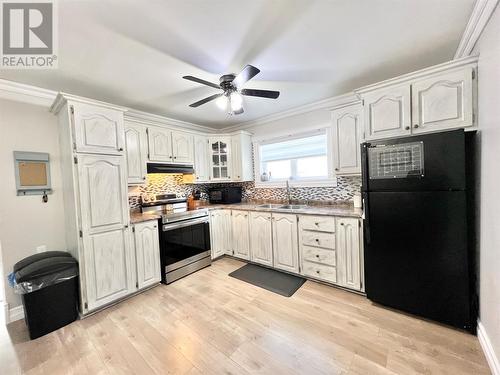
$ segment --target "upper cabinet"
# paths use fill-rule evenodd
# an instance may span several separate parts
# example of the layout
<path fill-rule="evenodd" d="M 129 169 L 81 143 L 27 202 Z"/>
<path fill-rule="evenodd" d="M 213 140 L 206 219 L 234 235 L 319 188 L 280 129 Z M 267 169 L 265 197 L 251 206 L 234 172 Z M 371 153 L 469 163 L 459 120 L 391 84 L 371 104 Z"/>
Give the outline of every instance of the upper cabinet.
<path fill-rule="evenodd" d="M 148 146 L 147 141 L 146 127 L 145 127 L 127 122 L 125 124 L 125 138 L 126 150 L 127 164 L 128 184 L 142 184 L 146 181 L 147 168 L 146 163 Z"/>
<path fill-rule="evenodd" d="M 210 178 L 210 169 L 208 147 L 209 142 L 208 137 L 195 135 L 194 138 L 194 162 L 195 178 L 196 182 L 207 182 Z"/>
<path fill-rule="evenodd" d="M 231 138 L 226 136 L 221 137 L 210 137 L 209 142 L 209 150 L 210 172 L 210 180 L 231 180 L 231 174 L 230 176 L 231 166 L 231 161 L 230 157 L 231 151 Z"/>
<path fill-rule="evenodd" d="M 194 161 L 193 138 L 191 134 L 181 132 L 177 132 L 165 129 L 149 127 L 148 132 L 149 160 L 153 161 L 175 163 L 192 164 Z"/>
<path fill-rule="evenodd" d="M 147 132 L 148 134 L 149 160 L 154 161 L 173 162 L 172 147 L 172 138 L 171 131 L 166 129 L 156 128 L 148 128 Z"/>
<path fill-rule="evenodd" d="M 360 146 L 363 136 L 363 106 L 359 104 L 344 107 L 332 110 L 333 134 L 333 140 L 334 144 L 333 151 L 334 167 L 336 175 L 353 175 L 361 173 L 361 163 Z"/>
<path fill-rule="evenodd" d="M 119 155 L 124 154 L 124 128 L 123 111 L 92 105 L 81 103 L 71 103 L 70 108 L 74 132 L 74 138 L 73 149 L 77 152 L 84 153 Z"/>
<path fill-rule="evenodd" d="M 252 146 L 251 135 L 247 133 L 240 133 L 231 136 L 231 152 L 232 178 L 233 181 L 252 181 L 254 177 L 253 174 Z"/>
<path fill-rule="evenodd" d="M 172 140 L 172 151 L 173 161 L 177 163 L 185 163 L 192 164 L 194 161 L 193 136 L 191 134 L 180 132 L 172 132 L 171 138 Z"/>
<path fill-rule="evenodd" d="M 473 126 L 473 72 L 472 68 L 467 68 L 462 70 L 441 74 L 438 76 L 415 82 L 412 86 L 412 115 L 413 133 L 420 133 L 434 130 L 442 130 L 450 128 Z"/>
<path fill-rule="evenodd" d="M 474 110 L 475 106 L 475 71 L 477 67 L 477 57 L 469 57 L 465 59 L 457 60 L 428 68 L 380 83 L 356 90 L 364 102 L 364 131 L 365 139 L 370 140 L 440 131 L 457 128 L 465 128 L 475 126 Z"/>
<path fill-rule="evenodd" d="M 410 85 L 402 85 L 400 86 L 377 90 L 364 96 L 365 120 L 365 137 L 367 140 L 381 138 L 409 135 L 411 123 L 410 112 Z"/>

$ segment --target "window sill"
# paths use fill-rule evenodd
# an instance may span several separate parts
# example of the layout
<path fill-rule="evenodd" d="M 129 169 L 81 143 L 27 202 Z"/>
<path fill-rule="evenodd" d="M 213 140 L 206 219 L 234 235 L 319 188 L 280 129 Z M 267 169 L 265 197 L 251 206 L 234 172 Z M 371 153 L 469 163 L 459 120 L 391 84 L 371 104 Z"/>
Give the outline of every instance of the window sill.
<path fill-rule="evenodd" d="M 337 187 L 337 178 L 332 178 L 330 179 L 313 180 L 301 181 L 296 181 L 290 180 L 289 183 L 290 188 L 315 187 Z M 255 181 L 255 188 L 286 188 L 286 181 L 267 181 L 269 182 Z"/>

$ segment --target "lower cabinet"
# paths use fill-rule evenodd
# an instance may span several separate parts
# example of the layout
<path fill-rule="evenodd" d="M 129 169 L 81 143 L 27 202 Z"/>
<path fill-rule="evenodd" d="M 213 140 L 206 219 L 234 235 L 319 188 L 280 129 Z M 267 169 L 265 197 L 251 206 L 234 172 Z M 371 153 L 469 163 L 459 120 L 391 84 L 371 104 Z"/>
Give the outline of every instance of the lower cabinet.
<path fill-rule="evenodd" d="M 272 213 L 273 250 L 274 268 L 283 270 L 295 273 L 299 273 L 299 263 L 297 229 L 297 216 L 293 214 Z"/>
<path fill-rule="evenodd" d="M 131 246 L 129 236 L 129 231 L 120 228 L 83 236 L 84 243 L 85 281 L 85 287 L 87 298 L 86 306 L 84 306 L 84 312 L 96 309 L 120 299 L 134 292 L 135 288 L 131 250 Z"/>
<path fill-rule="evenodd" d="M 210 221 L 211 243 L 211 256 L 213 260 L 225 254 L 233 254 L 232 246 L 232 233 L 231 210 L 220 209 L 218 210 L 214 210 L 210 212 Z"/>
<path fill-rule="evenodd" d="M 273 266 L 272 230 L 271 213 L 265 212 L 250 212 L 250 260 L 254 262 L 269 266 Z"/>
<path fill-rule="evenodd" d="M 135 224 L 133 227 L 133 236 L 135 248 L 136 269 L 137 279 L 136 288 L 141 289 L 153 285 L 161 281 L 161 276 L 159 237 L 158 222 L 155 220 Z"/>
<path fill-rule="evenodd" d="M 246 211 L 232 210 L 232 226 L 233 242 L 232 246 L 233 252 L 233 256 L 241 259 L 250 260 L 250 248 L 249 217 L 249 213 Z"/>
<path fill-rule="evenodd" d="M 337 224 L 336 228 L 337 234 L 337 283 L 342 286 L 357 290 L 362 290 L 361 279 L 361 252 L 360 227 L 358 219 L 352 218 L 337 218 Z"/>

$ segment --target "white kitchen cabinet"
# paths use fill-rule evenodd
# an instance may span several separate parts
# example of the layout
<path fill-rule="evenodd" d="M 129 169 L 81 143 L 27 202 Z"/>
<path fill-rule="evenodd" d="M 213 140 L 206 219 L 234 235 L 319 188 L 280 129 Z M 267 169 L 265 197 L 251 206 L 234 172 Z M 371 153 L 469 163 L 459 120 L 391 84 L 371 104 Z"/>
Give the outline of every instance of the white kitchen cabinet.
<path fill-rule="evenodd" d="M 249 216 L 249 211 L 232 210 L 232 225 L 233 243 L 232 241 L 233 256 L 241 259 L 250 260 L 250 249 Z"/>
<path fill-rule="evenodd" d="M 210 173 L 210 179 L 216 181 L 227 181 L 231 180 L 231 138 L 226 136 L 222 137 L 209 137 L 209 151 Z"/>
<path fill-rule="evenodd" d="M 469 127 L 474 125 L 473 120 L 473 76 L 474 72 L 472 68 L 468 67 L 460 70 L 444 73 L 425 79 L 417 81 L 412 84 L 412 122 L 413 126 L 412 133 L 415 134 L 461 127 Z"/>
<path fill-rule="evenodd" d="M 72 118 L 74 137 L 73 149 L 77 152 L 82 153 L 88 153 L 118 155 L 123 154 L 125 145 L 124 136 L 124 123 L 122 111 L 99 106 L 80 103 L 73 103 L 69 106 Z"/>
<path fill-rule="evenodd" d="M 149 160 L 153 161 L 168 162 L 173 162 L 172 145 L 172 134 L 170 130 L 150 127 L 148 131 Z"/>
<path fill-rule="evenodd" d="M 388 137 L 403 136 L 411 134 L 410 84 L 404 84 L 393 87 L 378 89 L 363 96 L 365 117 L 364 121 L 365 129 L 365 138 L 368 140 Z"/>
<path fill-rule="evenodd" d="M 252 181 L 254 177 L 253 174 L 253 161 L 251 136 L 250 134 L 242 132 L 231 136 L 231 151 L 230 156 L 232 168 L 231 181 Z"/>
<path fill-rule="evenodd" d="M 172 141 L 172 150 L 173 162 L 180 163 L 193 164 L 194 160 L 193 137 L 191 134 L 176 131 L 172 133 L 171 137 Z"/>
<path fill-rule="evenodd" d="M 211 249 L 212 260 L 226 254 L 232 255 L 232 233 L 231 210 L 220 209 L 218 210 L 214 210 L 210 212 Z"/>
<path fill-rule="evenodd" d="M 75 162 L 77 163 L 82 221 L 81 228 L 85 234 L 90 233 L 90 234 L 113 229 L 122 229 L 128 225 L 129 219 L 128 193 L 127 188 L 126 171 L 124 158 L 120 156 L 98 155 L 83 154 L 75 157 Z"/>
<path fill-rule="evenodd" d="M 274 268 L 296 273 L 300 272 L 299 271 L 298 238 L 297 237 L 297 216 L 292 214 L 272 213 L 272 220 L 273 244 L 273 250 Z"/>
<path fill-rule="evenodd" d="M 146 162 L 148 149 L 146 127 L 126 122 L 125 125 L 125 142 L 126 148 L 127 168 L 128 184 L 144 184 L 146 179 L 147 171 L 147 166 Z"/>
<path fill-rule="evenodd" d="M 273 266 L 272 230 L 271 213 L 265 212 L 250 212 L 250 259 L 254 262 L 269 266 Z"/>
<path fill-rule="evenodd" d="M 345 175 L 357 175 L 361 174 L 361 158 L 360 145 L 362 141 L 364 128 L 363 125 L 363 107 L 361 103 L 332 110 L 333 133 L 334 143 L 333 155 L 335 174 L 340 176 Z"/>
<path fill-rule="evenodd" d="M 196 182 L 204 182 L 209 181 L 210 177 L 210 168 L 208 146 L 208 137 L 195 135 L 194 138 L 194 164 L 195 176 Z"/>
<path fill-rule="evenodd" d="M 337 281 L 339 285 L 356 290 L 361 290 L 361 253 L 360 230 L 360 223 L 358 219 L 354 218 L 337 218 L 337 230 L 336 234 L 337 240 Z"/>
<path fill-rule="evenodd" d="M 85 309 L 92 310 L 114 301 L 127 295 L 134 291 L 134 281 L 131 260 L 131 250 L 128 225 L 129 219 L 125 162 L 123 156 L 96 155 L 85 154 L 75 157 L 78 171 L 80 209 L 81 213 L 81 235 L 84 248 L 83 253 L 85 269 L 85 288 L 87 296 Z"/>
<path fill-rule="evenodd" d="M 159 243 L 159 236 L 158 221 L 156 220 L 138 223 L 133 225 L 133 229 L 135 250 L 135 254 L 137 274 L 137 288 L 140 289 L 159 283 L 161 279 L 160 252 Z"/>

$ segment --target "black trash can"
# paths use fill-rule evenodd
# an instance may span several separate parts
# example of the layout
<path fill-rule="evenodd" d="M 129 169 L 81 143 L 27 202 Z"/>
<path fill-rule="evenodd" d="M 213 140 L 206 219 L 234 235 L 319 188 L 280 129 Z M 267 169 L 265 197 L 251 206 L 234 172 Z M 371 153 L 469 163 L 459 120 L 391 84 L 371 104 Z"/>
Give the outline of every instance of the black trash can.
<path fill-rule="evenodd" d="M 26 323 L 28 327 L 30 338 L 34 339 L 44 335 L 64 326 L 76 320 L 78 316 L 78 263 L 68 252 L 50 251 L 27 257 L 14 265 L 15 292 L 22 295 Z"/>

